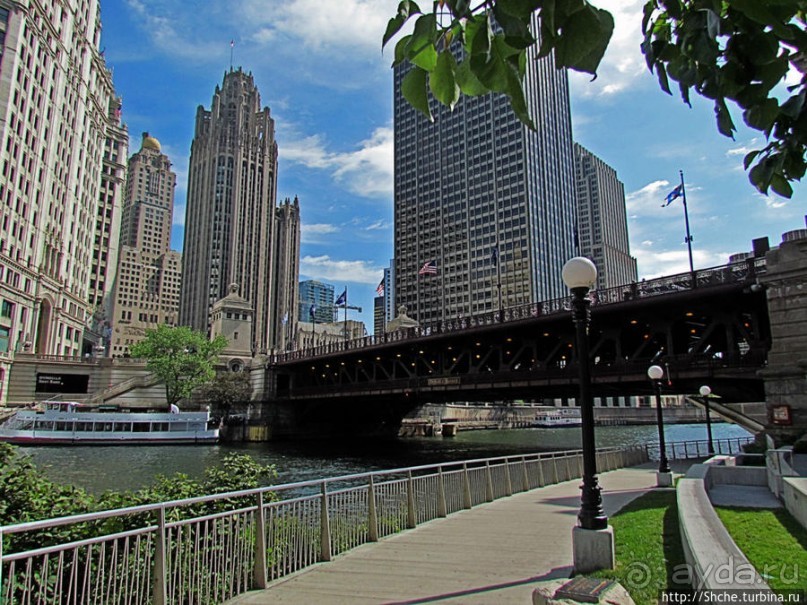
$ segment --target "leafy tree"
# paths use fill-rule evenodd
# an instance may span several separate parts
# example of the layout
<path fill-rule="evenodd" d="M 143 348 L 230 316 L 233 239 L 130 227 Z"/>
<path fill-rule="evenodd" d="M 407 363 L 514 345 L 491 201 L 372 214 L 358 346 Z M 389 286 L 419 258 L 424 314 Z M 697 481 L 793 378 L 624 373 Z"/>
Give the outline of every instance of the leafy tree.
<path fill-rule="evenodd" d="M 226 371 L 219 373 L 214 381 L 204 386 L 201 390 L 201 397 L 206 401 L 211 403 L 216 408 L 224 411 L 226 416 L 233 404 L 251 400 L 252 389 L 249 372 L 242 371 L 240 372 Z"/>
<path fill-rule="evenodd" d="M 741 109 L 746 125 L 765 134 L 769 142 L 765 148 L 750 152 L 744 160 L 751 182 L 764 194 L 770 189 L 787 198 L 792 195 L 791 183 L 805 175 L 807 143 L 807 77 L 807 35 L 805 31 L 806 0 L 648 0 L 644 9 L 642 49 L 649 68 L 657 74 L 661 88 L 670 94 L 669 79 L 677 80 L 684 101 L 689 103 L 691 91 L 714 100 L 718 131 L 730 137 L 736 129 L 726 101 L 734 101 Z M 582 0 L 435 0 L 431 12 L 423 12 L 414 0 L 402 0 L 382 37 L 384 47 L 411 18 L 415 18 L 413 31 L 396 42 L 393 67 L 407 61 L 413 65 L 402 82 L 402 93 L 409 103 L 432 120 L 428 95 L 452 109 L 462 95 L 474 96 L 495 92 L 507 95 L 518 118 L 533 129 L 522 86 L 530 49 L 537 47 L 538 58 L 554 53 L 555 65 L 595 75 L 615 26 L 611 14 Z M 785 90 L 782 84 L 790 66 L 800 73 L 800 83 Z M 789 92 L 789 98 L 780 104 L 777 95 Z M 459 57 L 453 52 L 461 46 Z"/>
<path fill-rule="evenodd" d="M 145 339 L 132 346 L 129 351 L 133 357 L 146 359 L 148 369 L 159 377 L 165 384 L 166 399 L 169 406 L 176 404 L 182 399 L 190 397 L 194 389 L 211 381 L 215 376 L 214 364 L 217 357 L 227 345 L 227 339 L 220 335 L 211 341 L 202 333 L 185 326 L 173 327 L 161 324 L 157 329 L 147 330 Z"/>

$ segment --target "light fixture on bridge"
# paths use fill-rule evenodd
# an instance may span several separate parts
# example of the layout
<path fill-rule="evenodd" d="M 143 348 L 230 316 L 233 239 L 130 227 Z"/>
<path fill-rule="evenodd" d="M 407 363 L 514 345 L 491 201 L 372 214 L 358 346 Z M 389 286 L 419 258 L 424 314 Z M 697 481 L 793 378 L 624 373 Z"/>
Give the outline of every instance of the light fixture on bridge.
<path fill-rule="evenodd" d="M 664 369 L 658 365 L 652 365 L 647 369 L 647 374 L 653 385 L 655 394 L 656 404 L 657 423 L 659 439 L 659 465 L 657 479 L 658 486 L 665 487 L 672 485 L 672 479 L 669 465 L 666 453 L 666 447 L 664 431 L 663 416 L 661 397 L 661 382 L 664 376 Z"/>
<path fill-rule="evenodd" d="M 710 398 L 713 397 L 711 388 L 707 385 L 702 385 L 699 390 L 699 394 L 701 395 L 705 411 L 707 432 L 708 448 L 708 452 L 710 456 L 714 454 L 713 440 L 710 413 Z"/>
<path fill-rule="evenodd" d="M 601 569 L 614 568 L 614 558 L 613 529 L 608 526 L 608 519 L 603 510 L 601 490 L 598 484 L 596 464 L 596 449 L 589 354 L 590 300 L 587 295 L 596 282 L 597 270 L 593 262 L 585 257 L 575 257 L 566 262 L 562 270 L 562 279 L 573 295 L 572 304 L 572 317 L 576 330 L 576 352 L 579 374 L 579 403 L 581 410 L 582 432 L 583 480 L 580 510 L 578 514 L 578 526 L 573 529 L 574 568 L 576 573 L 587 573 Z"/>

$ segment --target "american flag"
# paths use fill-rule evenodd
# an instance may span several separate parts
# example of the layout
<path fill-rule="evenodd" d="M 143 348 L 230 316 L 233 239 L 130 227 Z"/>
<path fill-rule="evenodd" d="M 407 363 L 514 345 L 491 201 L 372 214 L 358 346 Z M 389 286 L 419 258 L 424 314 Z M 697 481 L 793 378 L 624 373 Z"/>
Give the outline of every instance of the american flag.
<path fill-rule="evenodd" d="M 419 270 L 418 275 L 437 274 L 437 265 L 435 260 L 432 260 L 425 263 L 421 269 Z"/>
<path fill-rule="evenodd" d="M 385 289 L 384 286 L 384 281 L 382 280 L 376 289 L 376 292 L 378 296 L 384 296 Z"/>

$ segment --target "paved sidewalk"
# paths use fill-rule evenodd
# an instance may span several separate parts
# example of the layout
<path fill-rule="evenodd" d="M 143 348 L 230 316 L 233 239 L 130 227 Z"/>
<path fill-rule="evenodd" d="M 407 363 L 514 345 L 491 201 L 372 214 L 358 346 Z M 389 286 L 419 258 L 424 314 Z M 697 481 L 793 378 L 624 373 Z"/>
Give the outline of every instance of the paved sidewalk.
<path fill-rule="evenodd" d="M 287 578 L 279 580 L 266 590 L 247 593 L 229 602 L 238 605 L 270 604 L 330 605 L 448 603 L 529 605 L 534 585 L 541 580 L 568 577 L 572 570 L 572 531 L 580 504 L 580 483 L 577 479 L 505 498 L 423 524 L 414 529 L 356 548 L 325 563 L 315 565 Z M 656 484 L 655 463 L 600 474 L 606 512 L 609 516 Z"/>

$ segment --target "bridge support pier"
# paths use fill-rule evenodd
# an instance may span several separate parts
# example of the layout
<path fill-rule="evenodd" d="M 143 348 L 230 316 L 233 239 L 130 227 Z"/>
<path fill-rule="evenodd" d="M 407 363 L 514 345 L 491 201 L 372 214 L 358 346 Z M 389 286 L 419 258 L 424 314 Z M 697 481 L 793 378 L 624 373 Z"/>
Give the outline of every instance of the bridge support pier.
<path fill-rule="evenodd" d="M 760 284 L 767 288 L 767 295 L 772 342 L 767 368 L 761 371 L 765 387 L 767 416 L 766 431 L 777 443 L 787 443 L 807 433 L 807 229 L 783 233 L 783 240 L 779 247 L 769 251 L 766 256 L 767 271 L 759 279 Z"/>

